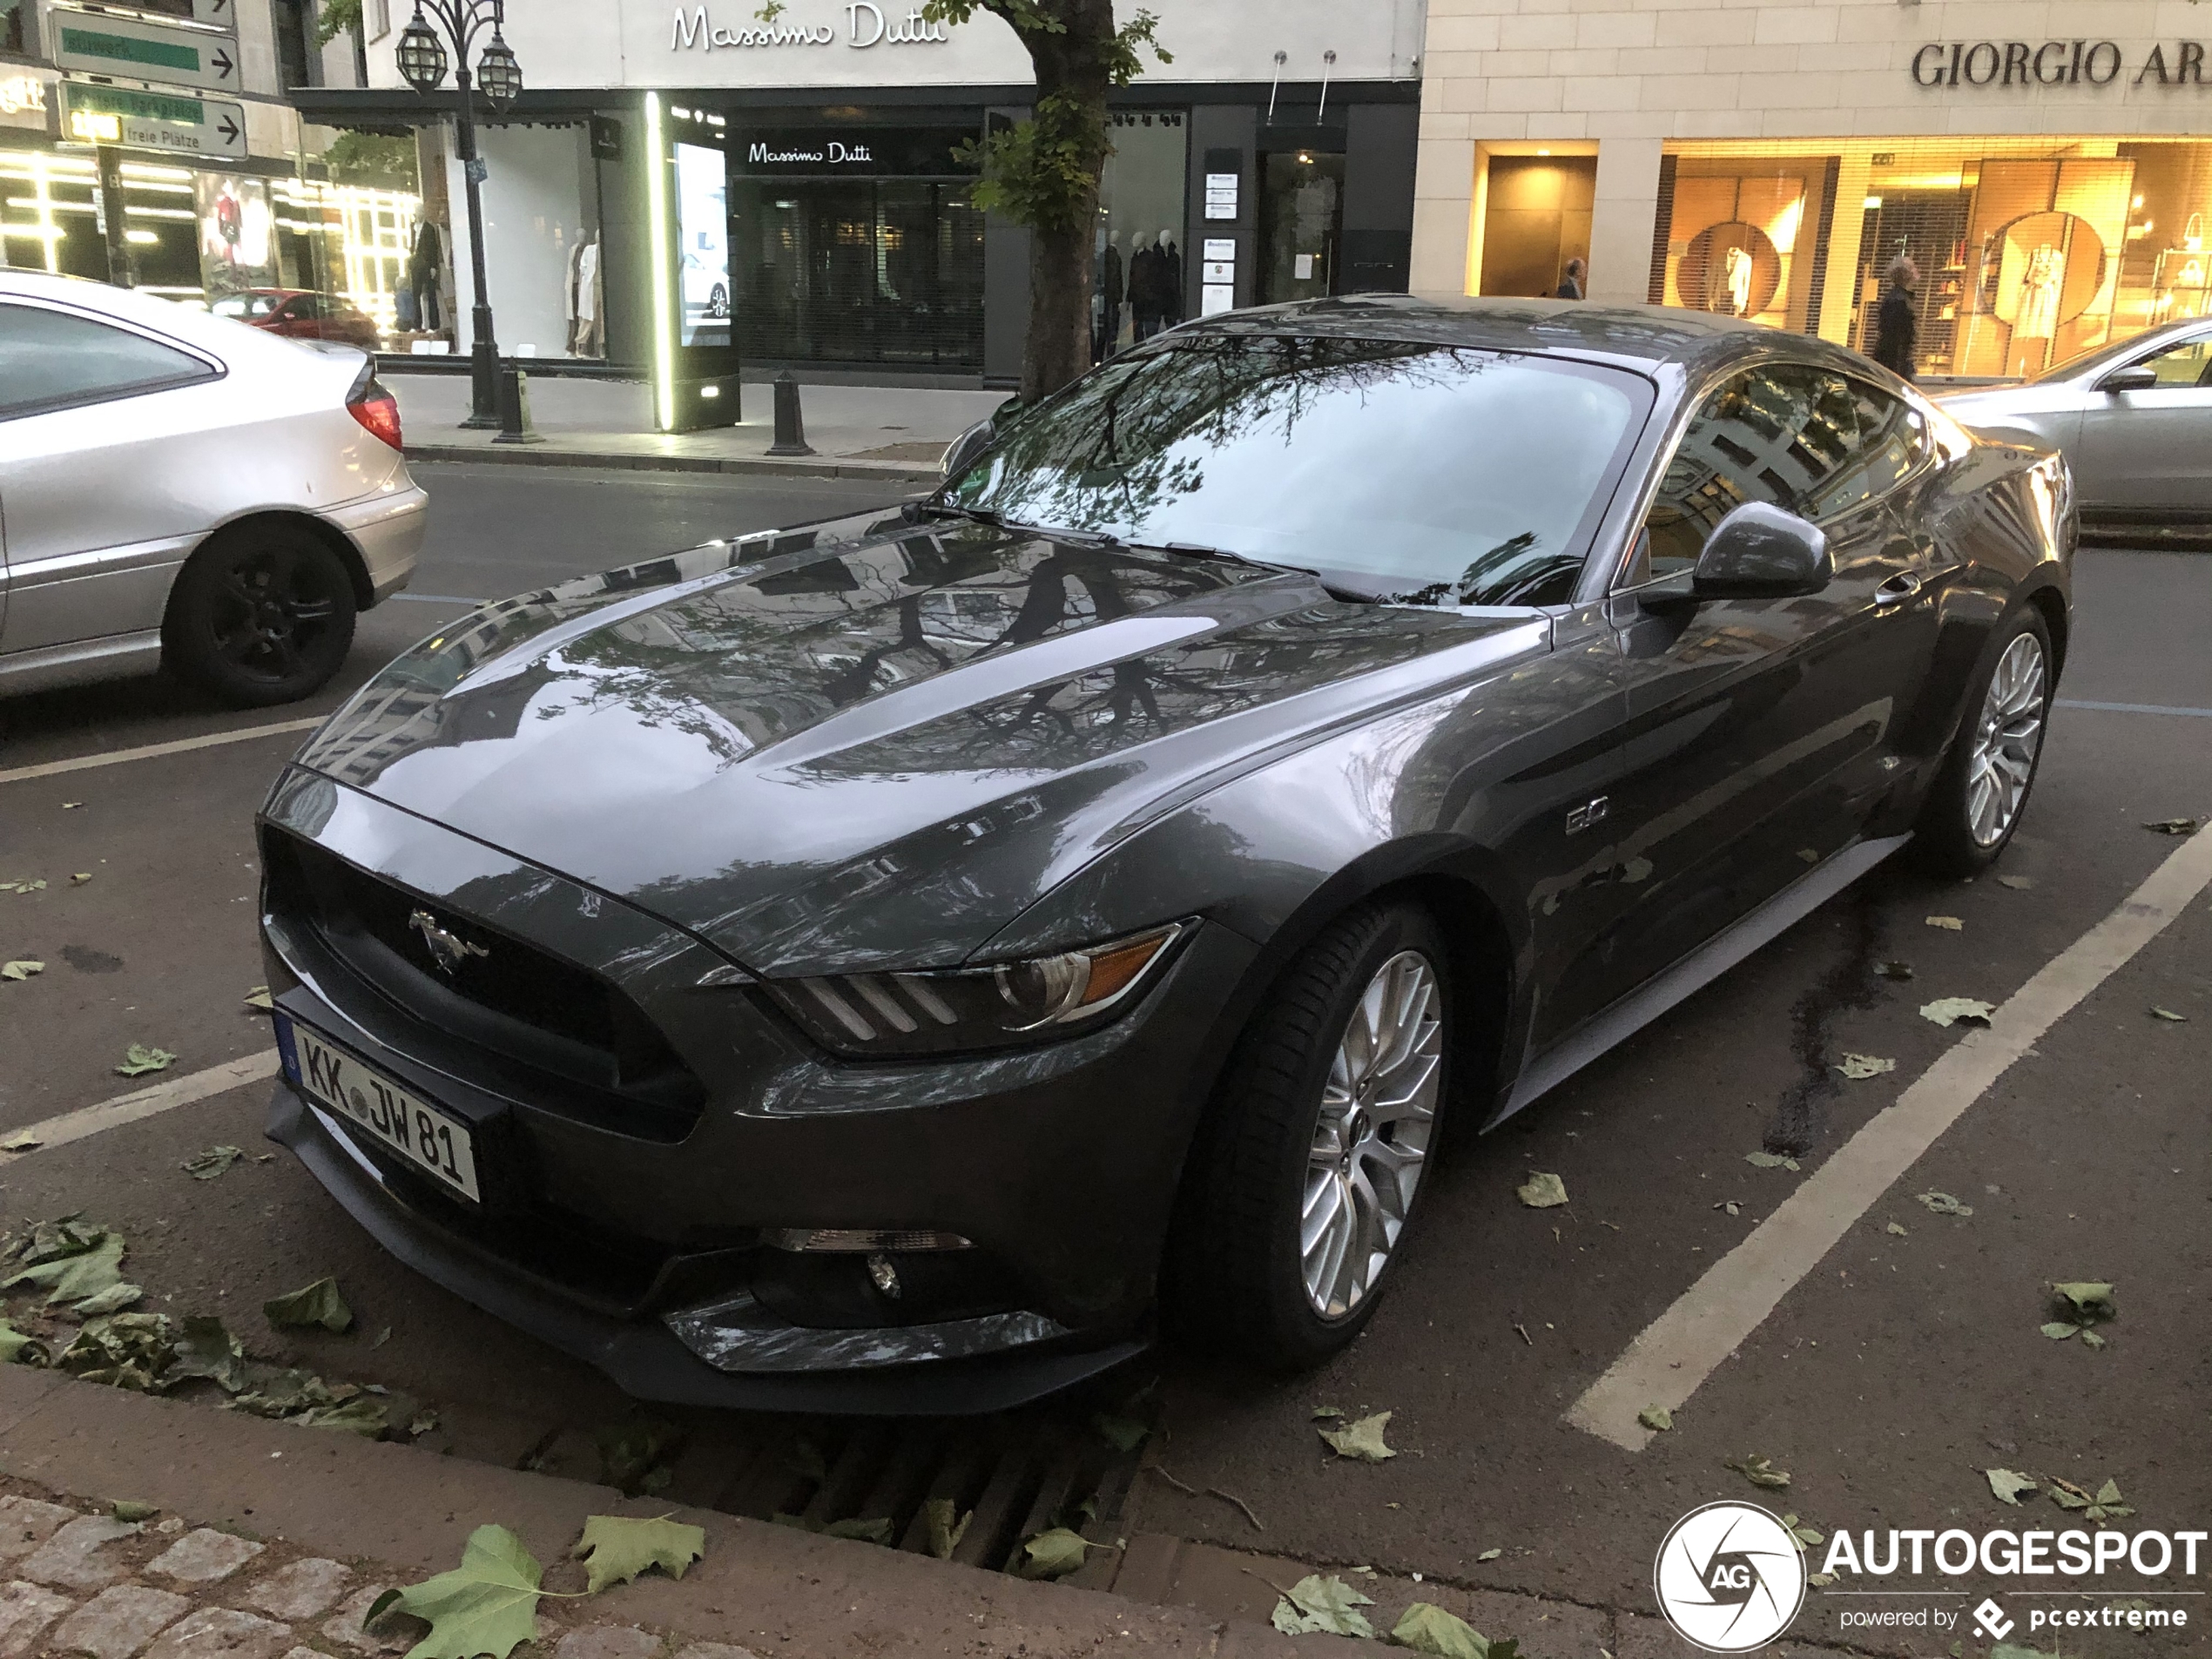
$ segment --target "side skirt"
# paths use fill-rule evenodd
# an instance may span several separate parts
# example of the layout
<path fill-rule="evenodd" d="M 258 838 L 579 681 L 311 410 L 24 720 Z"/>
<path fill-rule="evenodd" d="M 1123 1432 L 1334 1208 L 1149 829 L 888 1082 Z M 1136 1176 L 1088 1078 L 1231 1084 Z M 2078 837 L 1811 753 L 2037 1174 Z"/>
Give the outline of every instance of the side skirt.
<path fill-rule="evenodd" d="M 1505 1105 L 1485 1128 L 1496 1126 L 1764 946 L 1902 847 L 1912 838 L 1907 834 L 1852 842 L 1636 990 L 1616 1001 L 1525 1066 Z"/>

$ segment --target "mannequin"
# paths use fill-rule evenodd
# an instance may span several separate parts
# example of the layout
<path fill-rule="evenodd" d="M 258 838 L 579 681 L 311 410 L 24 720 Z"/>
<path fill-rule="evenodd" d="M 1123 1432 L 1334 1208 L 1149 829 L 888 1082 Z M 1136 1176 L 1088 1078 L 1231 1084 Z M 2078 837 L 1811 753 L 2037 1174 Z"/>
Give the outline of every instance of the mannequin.
<path fill-rule="evenodd" d="M 442 316 L 439 304 L 443 261 L 442 234 L 435 221 L 426 219 L 418 221 L 408 260 L 408 286 L 415 296 L 421 331 L 436 334 L 442 330 Z"/>
<path fill-rule="evenodd" d="M 604 312 L 599 233 L 595 228 L 575 252 L 575 314 L 573 353 L 578 356 L 597 358 L 604 356 L 601 321 Z"/>
<path fill-rule="evenodd" d="M 1159 290 L 1158 268 L 1164 258 L 1151 243 L 1148 233 L 1132 233 L 1132 251 L 1127 278 L 1127 296 L 1133 320 L 1134 340 L 1141 343 L 1158 329 L 1160 316 L 1157 297 Z"/>
<path fill-rule="evenodd" d="M 1170 228 L 1161 231 L 1157 246 L 1159 252 L 1161 280 L 1159 288 L 1161 327 L 1173 326 L 1183 319 L 1184 273 L 1181 256 L 1174 238 L 1175 232 Z"/>
<path fill-rule="evenodd" d="M 1102 228 L 1094 287 L 1094 361 L 1101 361 L 1117 348 L 1123 311 L 1124 284 L 1123 260 L 1112 237 Z"/>

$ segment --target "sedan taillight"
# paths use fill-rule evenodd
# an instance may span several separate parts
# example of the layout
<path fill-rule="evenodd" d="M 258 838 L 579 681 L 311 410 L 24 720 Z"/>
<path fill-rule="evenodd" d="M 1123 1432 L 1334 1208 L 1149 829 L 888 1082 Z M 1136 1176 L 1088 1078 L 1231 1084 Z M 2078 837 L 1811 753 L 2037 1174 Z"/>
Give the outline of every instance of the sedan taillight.
<path fill-rule="evenodd" d="M 397 400 L 372 376 L 368 376 L 355 387 L 346 408 L 362 428 L 396 450 L 402 448 L 401 415 Z"/>

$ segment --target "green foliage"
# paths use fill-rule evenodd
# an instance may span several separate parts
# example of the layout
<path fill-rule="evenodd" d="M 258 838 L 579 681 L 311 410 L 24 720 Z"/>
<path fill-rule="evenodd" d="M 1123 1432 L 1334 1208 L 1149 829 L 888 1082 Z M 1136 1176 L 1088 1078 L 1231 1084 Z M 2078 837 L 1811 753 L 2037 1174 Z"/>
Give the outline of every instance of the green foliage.
<path fill-rule="evenodd" d="M 415 192 L 420 189 L 415 140 L 412 137 L 350 131 L 341 132 L 324 152 L 324 161 L 334 183 Z M 265 1008 L 268 1004 L 265 987 L 258 1004 L 249 996 L 248 1002 Z"/>
<path fill-rule="evenodd" d="M 319 47 L 326 45 L 342 32 L 358 31 L 362 26 L 361 0 L 320 0 L 316 17 L 315 41 Z"/>
<path fill-rule="evenodd" d="M 572 1558 L 586 1560 L 589 1593 L 596 1594 L 611 1585 L 633 1580 L 651 1567 L 658 1566 L 671 1577 L 681 1579 L 690 1564 L 703 1555 L 705 1540 L 705 1529 L 665 1519 L 639 1519 L 593 1514 L 588 1517 L 580 1540 L 571 1551 Z"/>
<path fill-rule="evenodd" d="M 1339 1576 L 1312 1575 L 1301 1579 L 1287 1591 L 1281 1592 L 1271 1618 L 1275 1629 L 1286 1635 L 1325 1634 L 1363 1639 L 1372 1638 L 1376 1633 L 1358 1608 L 1374 1605 L 1372 1599 L 1350 1588 Z"/>
<path fill-rule="evenodd" d="M 416 1585 L 385 1591 L 372 1605 L 363 1622 L 365 1629 L 394 1609 L 428 1622 L 430 1632 L 408 1653 L 407 1659 L 474 1659 L 482 1654 L 506 1659 L 514 1648 L 535 1636 L 535 1615 L 543 1569 L 515 1534 L 499 1525 L 483 1525 L 470 1534 L 459 1567 Z"/>
<path fill-rule="evenodd" d="M 272 1326 L 280 1329 L 306 1329 L 318 1326 L 333 1333 L 341 1333 L 352 1328 L 354 1318 L 334 1278 L 326 1277 L 300 1290 L 265 1302 L 264 1314 Z"/>

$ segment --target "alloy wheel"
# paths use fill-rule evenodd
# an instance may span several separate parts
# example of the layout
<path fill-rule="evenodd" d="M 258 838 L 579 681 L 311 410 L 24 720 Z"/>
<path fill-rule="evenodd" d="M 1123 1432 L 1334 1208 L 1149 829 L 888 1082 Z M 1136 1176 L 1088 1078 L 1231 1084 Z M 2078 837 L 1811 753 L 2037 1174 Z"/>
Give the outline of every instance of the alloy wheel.
<path fill-rule="evenodd" d="M 1358 1306 L 1375 1285 L 1399 1241 L 1425 1165 L 1435 1118 L 1442 1055 L 1441 998 L 1436 972 L 1425 954 L 1406 949 L 1384 961 L 1365 988 L 1341 1035 L 1322 1093 L 1310 1153 L 1301 1209 L 1299 1244 L 1304 1288 L 1312 1310 L 1325 1318 L 1340 1318 Z"/>
<path fill-rule="evenodd" d="M 324 590 L 320 572 L 292 547 L 278 545 L 239 555 L 224 572 L 210 610 L 213 640 L 218 655 L 248 674 L 274 681 L 300 673 L 307 651 L 339 615 L 337 597 Z"/>
<path fill-rule="evenodd" d="M 2025 804 L 2043 734 L 2046 672 L 2042 644 L 2033 633 L 2021 633 L 2007 645 L 1993 674 L 1975 730 L 1967 781 L 1966 800 L 1969 831 L 1979 846 L 1992 846 L 2009 833 Z"/>

